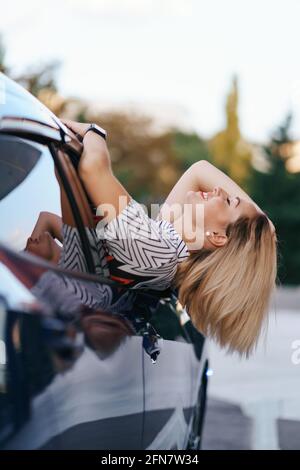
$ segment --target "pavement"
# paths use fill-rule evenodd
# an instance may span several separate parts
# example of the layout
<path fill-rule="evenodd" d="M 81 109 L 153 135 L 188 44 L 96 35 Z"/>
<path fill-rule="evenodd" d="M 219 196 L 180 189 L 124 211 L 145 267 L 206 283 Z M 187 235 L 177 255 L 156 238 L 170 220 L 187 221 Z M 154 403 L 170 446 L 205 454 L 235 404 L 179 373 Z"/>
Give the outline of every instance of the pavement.
<path fill-rule="evenodd" d="M 239 358 L 237 354 L 229 355 L 212 342 L 209 343 L 210 366 L 213 374 L 209 379 L 208 396 L 208 401 L 202 449 L 300 449 L 300 361 L 294 361 L 295 341 L 299 341 L 298 349 L 300 352 L 300 288 L 278 290 L 271 305 L 268 331 L 260 340 L 255 354 L 247 360 Z"/>

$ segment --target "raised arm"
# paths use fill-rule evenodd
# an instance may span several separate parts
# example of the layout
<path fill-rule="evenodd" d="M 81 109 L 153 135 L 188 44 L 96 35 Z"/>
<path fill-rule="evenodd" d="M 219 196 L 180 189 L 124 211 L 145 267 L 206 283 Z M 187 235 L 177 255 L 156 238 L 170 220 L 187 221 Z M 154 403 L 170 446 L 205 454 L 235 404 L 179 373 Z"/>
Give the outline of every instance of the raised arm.
<path fill-rule="evenodd" d="M 52 237 L 57 239 L 62 242 L 61 229 L 62 225 L 62 221 L 61 217 L 55 214 L 48 212 L 44 211 L 39 214 L 38 219 L 34 228 L 31 235 L 31 238 L 36 238 L 46 231 L 49 232 Z"/>
<path fill-rule="evenodd" d="M 213 190 L 214 186 L 219 186 L 221 187 L 232 196 L 238 196 L 243 199 L 254 204 L 259 211 L 263 211 L 251 198 L 243 189 L 228 176 L 208 161 L 202 160 L 194 165 L 201 167 L 197 172 L 197 176 L 199 183 L 201 191 L 209 191 Z"/>
<path fill-rule="evenodd" d="M 110 154 L 105 141 L 103 138 L 91 131 L 85 134 L 89 124 L 79 123 L 67 120 L 62 120 L 70 129 L 84 137 L 83 140 L 84 149 L 80 161 L 78 169 L 79 175 L 89 195 L 91 200 L 96 207 L 100 206 L 105 214 L 105 219 L 108 223 L 119 214 L 126 206 L 130 202 L 131 198 L 129 194 L 113 173 L 111 166 Z"/>
<path fill-rule="evenodd" d="M 253 204 L 259 212 L 264 212 L 250 197 L 243 189 L 228 176 L 209 162 L 205 160 L 200 160 L 192 165 L 181 177 L 170 192 L 160 211 L 160 217 L 167 217 L 173 223 L 173 215 L 170 216 L 170 207 L 173 205 L 182 205 L 184 202 L 188 191 L 201 191 L 208 192 L 213 191 L 214 187 L 218 186 L 225 190 L 230 196 L 234 197 L 238 196 L 243 199 Z M 270 225 L 274 234 L 275 228 L 271 220 L 269 218 Z"/>
<path fill-rule="evenodd" d="M 190 167 L 181 177 L 170 192 L 164 204 L 172 205 L 177 203 L 182 204 L 188 191 L 202 191 L 206 192 L 213 191 L 215 186 L 219 186 L 222 188 L 233 197 L 238 196 L 254 204 L 258 210 L 262 211 L 257 204 L 252 200 L 248 194 L 244 191 L 229 177 L 224 173 L 209 162 L 205 160 L 201 160 L 190 166 Z"/>

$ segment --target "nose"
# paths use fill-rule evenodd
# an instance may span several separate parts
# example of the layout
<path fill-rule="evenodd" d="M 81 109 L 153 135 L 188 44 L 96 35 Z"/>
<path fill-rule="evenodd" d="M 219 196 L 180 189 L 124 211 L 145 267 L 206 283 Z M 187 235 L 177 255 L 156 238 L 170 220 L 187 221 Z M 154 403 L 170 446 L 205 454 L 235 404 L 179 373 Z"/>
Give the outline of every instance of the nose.
<path fill-rule="evenodd" d="M 213 192 L 214 196 L 219 196 L 221 193 L 221 188 L 219 186 L 215 186 L 217 187 L 214 187 L 214 191 Z"/>
<path fill-rule="evenodd" d="M 218 186 L 217 185 L 214 189 L 214 193 L 216 196 L 220 196 L 221 195 L 227 197 L 228 197 L 229 194 L 222 188 Z"/>

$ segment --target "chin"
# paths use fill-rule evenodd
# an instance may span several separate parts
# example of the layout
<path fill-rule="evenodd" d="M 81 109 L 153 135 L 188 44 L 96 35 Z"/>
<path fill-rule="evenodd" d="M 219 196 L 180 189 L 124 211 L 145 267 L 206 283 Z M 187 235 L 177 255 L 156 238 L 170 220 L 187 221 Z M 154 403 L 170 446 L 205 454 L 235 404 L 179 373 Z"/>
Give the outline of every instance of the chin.
<path fill-rule="evenodd" d="M 201 203 L 203 202 L 199 193 L 200 192 L 193 191 L 189 191 L 186 193 L 185 202 L 186 203 Z"/>

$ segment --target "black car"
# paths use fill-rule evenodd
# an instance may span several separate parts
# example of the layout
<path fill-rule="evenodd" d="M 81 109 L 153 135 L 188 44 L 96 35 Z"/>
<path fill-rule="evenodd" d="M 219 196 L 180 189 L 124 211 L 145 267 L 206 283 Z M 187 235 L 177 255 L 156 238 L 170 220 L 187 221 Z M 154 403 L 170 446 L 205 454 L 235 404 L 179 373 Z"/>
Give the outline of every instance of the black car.
<path fill-rule="evenodd" d="M 96 218 L 94 209 L 76 173 L 82 149 L 80 141 L 48 109 L 15 82 L 0 74 L 0 248 L 0 449 L 200 449 L 204 418 L 208 370 L 206 339 L 195 329 L 186 311 L 180 305 L 173 290 L 161 292 L 144 289 L 132 289 L 107 277 L 105 266 L 95 254 L 99 248 L 93 234 Z M 72 235 L 58 242 L 45 221 L 49 214 L 72 226 Z M 44 224 L 42 234 L 35 238 L 31 235 L 38 223 Z M 76 245 L 76 251 L 70 250 L 62 263 L 68 244 Z M 78 260 L 70 259 L 75 252 Z"/>

